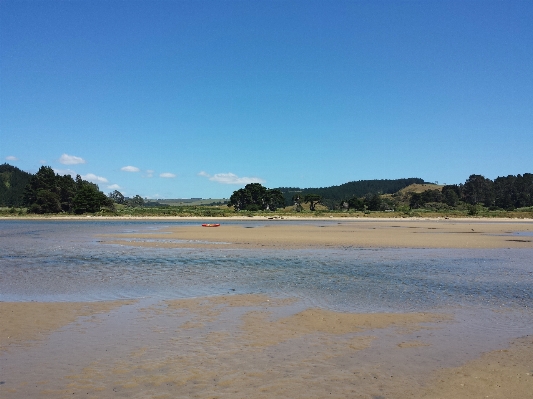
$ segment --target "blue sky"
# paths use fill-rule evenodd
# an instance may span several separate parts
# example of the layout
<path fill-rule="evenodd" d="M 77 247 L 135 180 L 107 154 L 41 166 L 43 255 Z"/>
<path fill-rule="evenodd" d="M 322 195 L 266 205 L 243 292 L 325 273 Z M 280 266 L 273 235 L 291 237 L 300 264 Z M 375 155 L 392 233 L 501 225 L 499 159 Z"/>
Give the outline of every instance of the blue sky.
<path fill-rule="evenodd" d="M 413 177 L 450 184 L 464 182 L 470 174 L 481 174 L 489 178 L 533 172 L 533 1 L 267 1 L 0 1 L 0 160 L 33 173 L 44 163 L 61 173 L 76 173 L 98 184 L 105 193 L 117 188 L 126 195 L 154 198 L 225 198 L 248 182 L 257 181 L 270 188 L 284 186 L 317 187 L 336 185 L 355 180 Z"/>

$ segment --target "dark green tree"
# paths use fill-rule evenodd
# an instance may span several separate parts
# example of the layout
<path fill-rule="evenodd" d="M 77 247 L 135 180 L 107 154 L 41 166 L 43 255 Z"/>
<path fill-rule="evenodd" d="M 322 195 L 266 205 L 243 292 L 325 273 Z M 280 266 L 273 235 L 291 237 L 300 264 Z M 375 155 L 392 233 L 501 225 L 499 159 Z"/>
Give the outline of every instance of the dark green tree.
<path fill-rule="evenodd" d="M 23 196 L 23 204 L 28 207 L 28 212 L 33 213 L 48 213 L 71 212 L 78 214 L 89 212 L 98 212 L 102 206 L 110 206 L 110 202 L 105 195 L 99 189 L 97 185 L 84 180 L 78 174 L 75 181 L 70 175 L 59 176 L 55 174 L 52 168 L 47 166 L 42 166 L 36 174 L 32 176 L 25 188 Z"/>
<path fill-rule="evenodd" d="M 424 204 L 422 200 L 422 196 L 421 193 L 413 193 L 411 196 L 409 204 L 410 209 L 417 209 L 423 207 Z"/>
<path fill-rule="evenodd" d="M 119 204 L 123 204 L 126 202 L 123 194 L 117 190 L 114 190 L 114 191 L 108 194 L 108 198 L 110 198 L 114 203 Z"/>
<path fill-rule="evenodd" d="M 126 201 L 126 205 L 130 207 L 143 207 L 145 204 L 145 202 L 143 198 L 139 195 L 135 195 L 134 197 L 129 199 Z"/>
<path fill-rule="evenodd" d="M 285 199 L 281 191 L 274 189 L 275 190 L 268 189 L 258 183 L 249 183 L 244 188 L 234 191 L 229 200 L 228 207 L 234 206 L 235 211 L 246 210 L 254 211 L 261 210 L 269 210 L 273 211 L 281 207 L 285 207 Z"/>
<path fill-rule="evenodd" d="M 522 175 L 517 175 L 516 184 L 515 184 L 517 195 L 517 208 L 533 206 L 533 174 L 529 173 L 526 173 Z"/>
<path fill-rule="evenodd" d="M 36 174 L 32 176 L 24 190 L 23 197 L 23 205 L 27 206 L 31 210 L 32 204 L 37 204 L 38 194 L 39 190 L 45 190 L 57 195 L 59 199 L 60 190 L 56 182 L 56 176 L 52 168 L 47 166 L 42 166 Z M 44 199 L 41 195 L 41 201 Z M 38 209 L 36 206 L 34 209 Z M 38 213 L 44 213 L 43 211 Z"/>
<path fill-rule="evenodd" d="M 315 211 L 316 207 L 316 205 L 321 203 L 322 202 L 322 198 L 320 195 L 311 193 L 310 194 L 306 194 L 304 198 L 304 203 L 309 203 L 310 205 L 310 211 Z"/>
<path fill-rule="evenodd" d="M 56 175 L 56 182 L 59 189 L 59 193 L 61 208 L 63 212 L 68 212 L 72 211 L 72 206 L 73 200 L 76 194 L 77 188 L 76 182 L 74 180 L 70 175 L 66 175 L 62 176 Z"/>
<path fill-rule="evenodd" d="M 464 184 L 463 189 L 463 194 L 466 202 L 472 205 L 483 204 L 486 206 L 491 206 L 494 202 L 493 184 L 492 180 L 488 179 L 481 175 L 471 175 Z"/>
<path fill-rule="evenodd" d="M 245 190 L 249 193 L 249 196 L 251 203 L 246 205 L 252 206 L 254 209 L 249 210 L 261 210 L 266 209 L 268 202 L 267 188 L 258 183 L 250 183 L 245 186 Z"/>
<path fill-rule="evenodd" d="M 55 193 L 48 190 L 43 189 L 39 189 L 37 192 L 35 202 L 31 204 L 28 210 L 31 213 L 43 214 L 50 213 L 57 213 L 61 212 L 61 206 L 59 196 Z"/>
<path fill-rule="evenodd" d="M 495 206 L 503 209 L 512 210 L 516 208 L 533 206 L 533 174 L 526 173 L 522 175 L 518 174 L 517 176 L 510 175 L 506 177 L 499 177 L 495 179 L 493 184 L 495 201 Z"/>
<path fill-rule="evenodd" d="M 268 210 L 275 211 L 279 208 L 281 208 L 285 207 L 285 199 L 282 192 L 280 190 L 276 189 L 267 189 L 266 202 L 267 202 L 266 209 Z"/>
<path fill-rule="evenodd" d="M 303 209 L 302 205 L 301 204 L 303 200 L 301 194 L 294 194 L 291 199 L 291 200 L 294 205 L 294 207 L 297 212 L 301 212 Z"/>
<path fill-rule="evenodd" d="M 434 202 L 441 202 L 443 197 L 441 191 L 434 189 L 436 190 L 426 190 L 421 193 L 413 193 L 410 199 L 410 208 L 415 209 L 424 207 L 427 203 Z"/>
<path fill-rule="evenodd" d="M 24 190 L 32 175 L 6 163 L 0 165 L 0 206 L 19 207 L 23 205 L 23 196 Z"/>
<path fill-rule="evenodd" d="M 232 195 L 230 196 L 229 201 L 227 205 L 228 207 L 233 206 L 235 211 L 245 210 L 248 205 L 252 203 L 251 195 L 245 188 L 241 188 L 241 189 L 234 191 Z"/>
<path fill-rule="evenodd" d="M 78 214 L 99 212 L 103 206 L 108 206 L 109 202 L 108 198 L 93 184 L 88 182 L 84 182 L 78 189 L 73 199 L 72 205 L 72 209 L 74 213 Z"/>
<path fill-rule="evenodd" d="M 353 197 L 347 201 L 348 205 L 348 209 L 353 209 L 357 211 L 363 211 L 365 210 L 364 205 L 364 200 L 361 198 Z"/>
<path fill-rule="evenodd" d="M 441 192 L 442 196 L 442 201 L 448 205 L 448 206 L 453 207 L 457 206 L 458 203 L 461 196 L 461 191 L 459 186 L 457 185 L 447 185 L 443 187 Z"/>
<path fill-rule="evenodd" d="M 379 211 L 381 208 L 382 203 L 381 196 L 378 194 L 373 194 L 375 195 L 370 195 L 366 197 L 365 196 L 364 203 L 369 211 Z"/>

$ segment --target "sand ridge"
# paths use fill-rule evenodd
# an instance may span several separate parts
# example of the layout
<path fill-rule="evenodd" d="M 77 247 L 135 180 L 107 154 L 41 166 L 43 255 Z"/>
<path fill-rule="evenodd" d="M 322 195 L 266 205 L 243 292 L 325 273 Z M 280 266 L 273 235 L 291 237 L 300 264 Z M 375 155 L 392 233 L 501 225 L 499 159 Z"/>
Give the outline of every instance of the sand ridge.
<path fill-rule="evenodd" d="M 163 248 L 182 247 L 217 248 L 281 248 L 374 247 L 437 248 L 533 248 L 533 221 L 510 222 L 506 221 L 469 221 L 442 220 L 388 220 L 328 222 L 320 222 L 304 224 L 288 224 L 283 221 L 273 221 L 252 225 L 222 225 L 216 228 L 206 228 L 190 225 L 167 228 L 159 234 L 127 234 L 104 237 L 106 243 L 146 247 L 159 247 Z M 516 235 L 516 233 L 525 233 L 528 235 Z"/>

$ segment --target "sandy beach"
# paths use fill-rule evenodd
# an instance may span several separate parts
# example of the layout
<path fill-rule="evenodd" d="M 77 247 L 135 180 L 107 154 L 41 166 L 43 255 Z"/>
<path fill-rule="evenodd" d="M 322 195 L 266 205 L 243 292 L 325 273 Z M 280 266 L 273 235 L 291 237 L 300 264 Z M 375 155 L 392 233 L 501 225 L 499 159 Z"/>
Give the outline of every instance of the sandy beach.
<path fill-rule="evenodd" d="M 450 320 L 450 316 L 442 314 L 346 314 L 310 308 L 283 316 L 293 302 L 259 295 L 248 295 L 166 301 L 136 311 L 138 320 L 125 326 L 129 332 L 117 332 L 103 341 L 105 319 L 119 317 L 120 311 L 135 305 L 128 303 L 82 305 L 75 303 L 0 303 L 0 314 L 11 326 L 2 328 L 2 349 L 3 371 L 1 391 L 4 398 L 42 397 L 64 398 L 68 397 L 109 398 L 118 397 L 147 398 L 194 397 L 323 398 L 378 398 L 401 397 L 465 399 L 484 398 L 530 398 L 533 391 L 533 336 L 513 340 L 508 345 L 456 366 L 436 368 L 424 357 L 433 355 L 430 342 L 420 337 Z M 17 354 L 23 351 L 41 366 L 29 373 L 13 373 L 8 367 L 18 368 Z M 47 337 L 54 329 L 59 331 L 56 339 L 46 342 Z M 43 316 L 44 323 L 35 320 L 35 313 Z M 8 316 L 17 313 L 17 322 Z"/>
<path fill-rule="evenodd" d="M 321 222 L 310 224 L 290 224 L 290 221 L 280 220 L 267 221 L 259 226 L 231 225 L 222 223 L 220 227 L 212 228 L 201 227 L 200 223 L 196 226 L 183 226 L 166 229 L 159 234 L 144 235 L 128 234 L 109 243 L 119 243 L 124 245 L 178 247 L 214 247 L 221 243 L 236 248 L 279 248 L 362 247 L 444 248 L 533 248 L 533 221 L 515 220 L 473 220 L 465 219 L 447 220 L 443 219 L 437 220 L 376 219 L 372 220 L 359 219 L 345 220 L 325 219 Z M 185 242 L 162 243 L 142 242 L 145 238 L 182 240 Z M 527 233 L 523 237 L 515 233 Z"/>
<path fill-rule="evenodd" d="M 0 360 L 2 371 L 0 378 L 0 396 L 14 399 L 31 397 L 56 398 L 83 396 L 87 398 L 168 398 L 179 397 L 220 398 L 384 398 L 533 398 L 533 335 L 519 336 L 503 345 L 447 357 L 451 344 L 439 342 L 453 328 L 455 316 L 447 312 L 369 313 L 346 313 L 323 309 L 295 298 L 278 298 L 265 295 L 226 295 L 222 296 L 170 300 L 86 302 L 0 302 Z M 206 228 L 199 226 L 175 226 L 147 234 L 124 234 L 98 237 L 102 244 L 196 248 L 275 249 L 348 247 L 463 248 L 511 248 L 515 250 L 533 248 L 533 221 L 483 220 L 327 220 L 311 224 L 295 224 L 275 220 L 251 226 L 244 224 Z"/>

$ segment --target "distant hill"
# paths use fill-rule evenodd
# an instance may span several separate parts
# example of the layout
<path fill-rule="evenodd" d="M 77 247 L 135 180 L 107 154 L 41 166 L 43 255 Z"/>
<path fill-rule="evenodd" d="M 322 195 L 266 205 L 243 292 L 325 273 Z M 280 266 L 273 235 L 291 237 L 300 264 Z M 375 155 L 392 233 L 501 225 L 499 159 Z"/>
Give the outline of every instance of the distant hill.
<path fill-rule="evenodd" d="M 362 197 L 368 194 L 392 194 L 397 192 L 404 188 L 413 184 L 425 184 L 424 180 L 420 178 L 404 178 L 391 180 L 387 179 L 375 180 L 362 180 L 349 182 L 341 185 L 335 186 L 316 188 L 308 188 L 284 187 L 278 188 L 283 194 L 287 204 L 292 204 L 292 197 L 296 194 L 303 196 L 307 194 L 319 194 L 323 199 L 323 203 L 330 208 L 334 208 L 338 206 L 342 200 L 347 200 L 355 196 Z"/>
<path fill-rule="evenodd" d="M 0 206 L 5 207 L 7 206 L 12 207 L 18 207 L 22 205 L 22 200 L 24 189 L 29 181 L 31 174 L 25 172 L 14 166 L 5 163 L 0 166 Z"/>
<path fill-rule="evenodd" d="M 439 185 L 431 183 L 425 183 L 423 184 L 412 184 L 398 191 L 399 194 L 416 193 L 421 193 L 427 190 L 437 190 L 442 191 L 443 186 L 445 185 Z"/>

